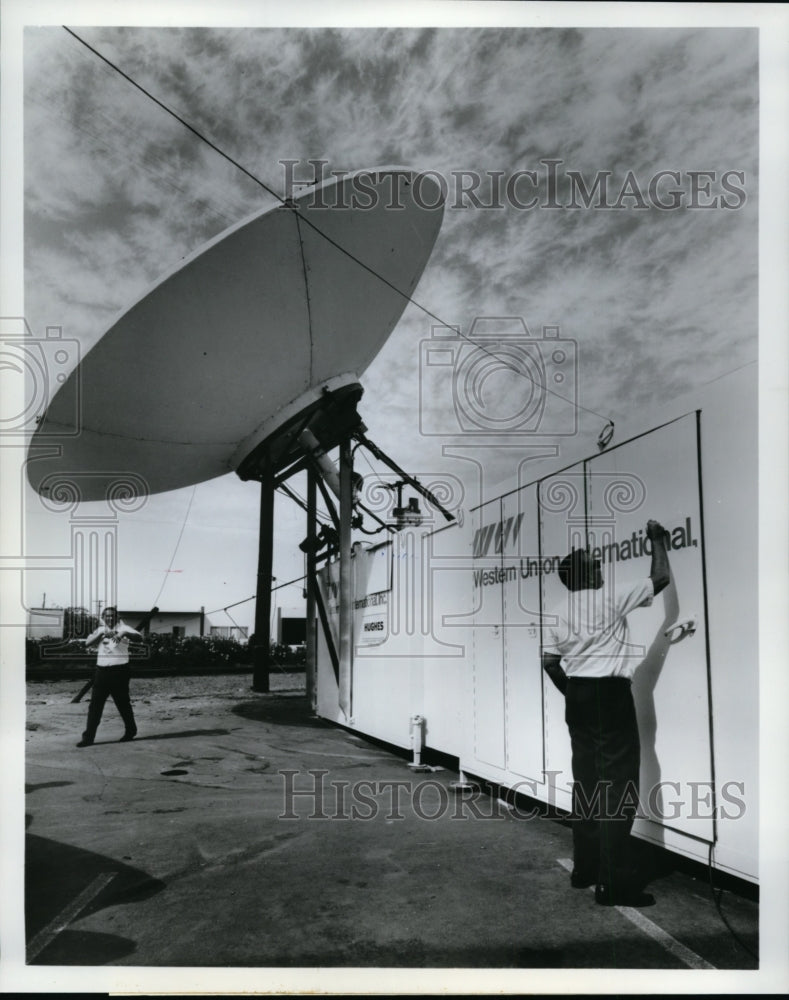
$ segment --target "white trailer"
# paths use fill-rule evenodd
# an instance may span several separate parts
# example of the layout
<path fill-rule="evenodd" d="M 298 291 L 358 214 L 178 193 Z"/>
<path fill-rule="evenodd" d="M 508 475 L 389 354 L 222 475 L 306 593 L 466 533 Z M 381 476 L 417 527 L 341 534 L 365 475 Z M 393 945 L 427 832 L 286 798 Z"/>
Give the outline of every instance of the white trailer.
<path fill-rule="evenodd" d="M 559 559 L 574 547 L 588 545 L 602 561 L 606 586 L 648 575 L 650 558 L 644 529 L 648 518 L 658 519 L 670 532 L 671 584 L 652 604 L 629 615 L 633 653 L 640 661 L 633 682 L 642 748 L 640 805 L 634 835 L 745 879 L 758 883 L 758 804 L 757 401 L 755 364 L 701 388 L 690 397 L 618 431 L 606 450 L 549 467 L 530 481 L 512 481 L 452 526 L 427 533 L 408 528 L 380 546 L 354 547 L 354 636 L 351 669 L 339 671 L 320 624 L 316 621 L 316 694 L 318 715 L 405 749 L 412 745 L 412 717 L 423 717 L 425 746 L 459 758 L 459 770 L 570 811 L 572 776 L 563 698 L 541 669 L 542 623 L 566 593 L 556 574 Z M 337 563 L 328 563 L 319 575 L 325 626 L 337 636 Z"/>

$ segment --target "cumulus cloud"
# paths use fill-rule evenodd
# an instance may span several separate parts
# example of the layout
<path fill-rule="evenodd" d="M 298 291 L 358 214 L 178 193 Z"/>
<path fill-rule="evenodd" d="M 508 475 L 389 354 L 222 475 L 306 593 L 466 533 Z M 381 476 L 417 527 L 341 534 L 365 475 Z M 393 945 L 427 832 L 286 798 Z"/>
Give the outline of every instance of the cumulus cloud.
<path fill-rule="evenodd" d="M 572 29 L 292 29 L 102 28 L 78 29 L 88 41 L 277 194 L 287 195 L 284 160 L 296 160 L 296 180 L 312 176 L 311 160 L 326 160 L 326 172 L 402 162 L 447 178 L 448 203 L 435 252 L 413 298 L 435 316 L 467 333 L 478 315 L 520 316 L 537 337 L 545 325 L 559 325 L 563 337 L 577 342 L 579 425 L 582 435 L 595 436 L 604 417 L 618 417 L 709 380 L 756 357 L 758 106 L 757 37 L 754 30 Z M 196 137 L 60 28 L 28 29 L 25 40 L 26 304 L 33 329 L 56 322 L 87 351 L 116 315 L 176 263 L 251 211 L 276 204 L 276 197 Z M 437 320 L 410 304 L 394 334 L 365 374 L 364 417 L 383 446 L 405 462 L 434 462 L 441 440 L 419 434 L 421 344 Z M 612 204 L 629 183 L 618 207 L 567 207 L 574 191 L 567 171 L 576 171 L 590 191 L 605 171 Z M 677 189 L 681 205 L 665 212 L 647 200 L 656 171 L 676 171 L 659 190 Z M 715 208 L 689 207 L 694 182 L 703 203 L 704 180 L 693 182 L 692 171 L 711 171 Z M 524 210 L 507 197 L 506 181 L 518 171 L 534 171 L 536 182 L 524 177 L 515 191 L 522 200 L 536 196 L 536 207 Z M 735 207 L 720 207 L 722 173 L 737 170 Z M 555 198 L 565 207 L 548 208 L 548 159 L 558 160 Z M 471 170 L 480 174 L 476 203 L 468 193 Z M 502 381 L 503 402 L 522 390 Z M 446 401 L 421 401 L 435 417 Z"/>

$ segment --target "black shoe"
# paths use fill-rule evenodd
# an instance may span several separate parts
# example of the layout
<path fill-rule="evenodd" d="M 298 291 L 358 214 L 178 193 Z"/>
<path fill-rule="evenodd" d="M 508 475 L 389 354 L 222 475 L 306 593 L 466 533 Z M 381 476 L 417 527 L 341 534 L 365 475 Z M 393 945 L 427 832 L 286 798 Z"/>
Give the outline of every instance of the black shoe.
<path fill-rule="evenodd" d="M 126 731 L 122 737 L 120 738 L 119 742 L 125 742 L 132 741 L 135 737 L 137 733 L 136 727 L 133 731 Z"/>
<path fill-rule="evenodd" d="M 94 741 L 83 738 L 76 745 L 77 747 L 82 748 L 87 747 L 93 745 Z"/>
<path fill-rule="evenodd" d="M 600 905 L 609 906 L 646 907 L 654 905 L 656 900 L 652 895 L 631 887 L 612 892 L 610 885 L 598 884 L 595 890 L 595 902 Z"/>
<path fill-rule="evenodd" d="M 596 875 L 587 875 L 574 869 L 573 870 L 570 876 L 570 883 L 573 888 L 587 888 L 595 884 L 598 881 Z"/>

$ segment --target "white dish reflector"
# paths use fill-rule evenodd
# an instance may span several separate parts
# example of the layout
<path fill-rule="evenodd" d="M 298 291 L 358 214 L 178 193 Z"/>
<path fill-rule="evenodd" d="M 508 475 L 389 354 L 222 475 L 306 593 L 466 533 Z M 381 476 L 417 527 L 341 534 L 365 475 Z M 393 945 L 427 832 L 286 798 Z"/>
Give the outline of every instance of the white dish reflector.
<path fill-rule="evenodd" d="M 250 449 L 284 419 L 316 399 L 324 387 L 358 381 L 394 328 L 419 280 L 436 240 L 443 214 L 443 193 L 433 177 L 402 168 L 379 168 L 348 175 L 304 192 L 287 205 L 255 214 L 220 234 L 162 279 L 118 318 L 56 393 L 32 439 L 27 474 L 34 488 L 46 496 L 75 489 L 80 500 L 102 500 L 124 480 L 132 494 L 173 490 L 234 471 Z"/>

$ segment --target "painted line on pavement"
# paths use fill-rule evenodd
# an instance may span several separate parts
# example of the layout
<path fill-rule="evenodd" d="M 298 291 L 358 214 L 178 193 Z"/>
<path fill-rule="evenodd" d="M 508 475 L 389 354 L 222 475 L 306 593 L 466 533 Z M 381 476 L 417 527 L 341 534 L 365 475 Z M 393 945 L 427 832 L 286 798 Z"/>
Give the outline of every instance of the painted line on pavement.
<path fill-rule="evenodd" d="M 107 872 L 98 876 L 52 921 L 34 936 L 28 944 L 26 951 L 26 960 L 29 965 L 59 933 L 66 928 L 87 905 L 94 898 L 115 878 L 117 872 Z"/>
<path fill-rule="evenodd" d="M 610 907 L 616 910 L 658 943 L 669 953 L 681 961 L 690 968 L 695 969 L 713 970 L 717 968 L 677 940 L 648 918 L 639 909 L 623 906 Z M 567 872 L 572 872 L 573 864 L 571 859 L 561 858 L 556 860 Z M 595 887 L 589 887 L 593 893 Z"/>

